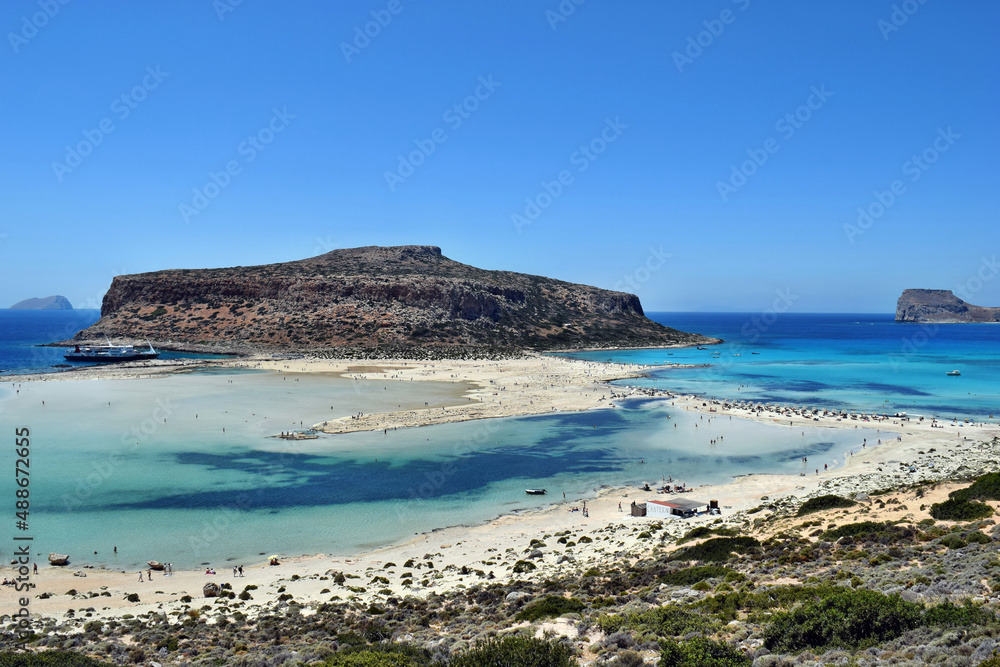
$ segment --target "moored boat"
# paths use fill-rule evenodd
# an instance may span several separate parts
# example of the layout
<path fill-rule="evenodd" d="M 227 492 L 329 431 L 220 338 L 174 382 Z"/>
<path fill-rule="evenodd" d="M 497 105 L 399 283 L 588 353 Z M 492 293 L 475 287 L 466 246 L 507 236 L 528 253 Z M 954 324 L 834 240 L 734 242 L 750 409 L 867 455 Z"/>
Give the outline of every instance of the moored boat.
<path fill-rule="evenodd" d="M 88 362 L 119 362 L 157 359 L 161 353 L 154 349 L 151 343 L 147 340 L 148 348 L 137 348 L 132 345 L 113 345 L 109 339 L 107 345 L 77 345 L 71 350 L 64 353 L 64 357 L 67 361 Z"/>
<path fill-rule="evenodd" d="M 959 370 L 958 370 L 947 371 L 946 375 L 951 376 L 960 376 L 961 374 Z"/>
<path fill-rule="evenodd" d="M 545 495 L 546 493 L 546 489 L 526 489 L 526 493 L 530 495 Z"/>

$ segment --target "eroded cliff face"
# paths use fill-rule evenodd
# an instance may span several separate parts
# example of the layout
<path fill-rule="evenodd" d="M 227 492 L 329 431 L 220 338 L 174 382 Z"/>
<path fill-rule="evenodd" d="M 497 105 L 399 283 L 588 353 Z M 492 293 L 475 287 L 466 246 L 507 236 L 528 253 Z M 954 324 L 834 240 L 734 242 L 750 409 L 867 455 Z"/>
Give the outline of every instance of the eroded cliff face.
<path fill-rule="evenodd" d="M 917 289 L 906 289 L 898 299 L 895 320 L 902 322 L 967 323 L 984 322 L 1000 322 L 1000 308 L 983 307 L 970 304 L 957 297 L 949 290 Z"/>
<path fill-rule="evenodd" d="M 445 258 L 438 247 L 428 246 L 347 248 L 300 261 L 269 265 L 198 270 L 170 270 L 116 277 L 104 299 L 99 322 L 76 335 L 75 340 L 96 338 L 103 334 L 132 338 L 146 338 L 169 347 L 200 345 L 238 351 L 254 347 L 305 349 L 327 348 L 404 349 L 419 347 L 489 347 L 548 350 L 583 347 L 654 346 L 716 342 L 712 339 L 667 328 L 646 319 L 637 296 L 525 274 L 479 269 Z"/>

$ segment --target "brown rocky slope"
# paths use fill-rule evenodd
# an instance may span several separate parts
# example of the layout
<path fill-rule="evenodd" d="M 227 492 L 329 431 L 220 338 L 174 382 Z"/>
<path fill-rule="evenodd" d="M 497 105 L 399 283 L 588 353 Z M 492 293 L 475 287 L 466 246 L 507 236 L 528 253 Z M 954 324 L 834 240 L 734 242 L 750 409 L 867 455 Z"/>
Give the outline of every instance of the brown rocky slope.
<path fill-rule="evenodd" d="M 395 354 L 418 349 L 433 349 L 446 356 L 467 349 L 549 350 L 594 347 L 635 347 L 703 344 L 719 341 L 669 328 L 646 319 L 637 296 L 515 272 L 483 270 L 448 259 L 433 245 L 342 249 L 299 261 L 258 266 L 192 270 L 178 269 L 115 277 L 103 301 L 100 321 L 73 337 L 77 341 L 99 339 L 106 333 L 113 337 L 146 339 L 168 348 L 238 351 L 285 349 L 302 351 L 322 349 L 357 350 Z"/>

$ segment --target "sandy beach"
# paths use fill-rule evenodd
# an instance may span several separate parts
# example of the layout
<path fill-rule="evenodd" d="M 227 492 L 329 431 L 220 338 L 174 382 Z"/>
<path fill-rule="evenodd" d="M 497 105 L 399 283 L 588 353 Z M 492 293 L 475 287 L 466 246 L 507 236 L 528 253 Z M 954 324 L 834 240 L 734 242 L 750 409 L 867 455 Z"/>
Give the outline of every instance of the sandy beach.
<path fill-rule="evenodd" d="M 598 567 L 610 560 L 637 558 L 655 547 L 642 528 L 660 519 L 629 516 L 630 503 L 666 497 L 638 489 L 608 488 L 584 503 L 555 501 L 544 509 L 502 516 L 481 525 L 445 527 L 397 544 L 347 558 L 314 554 L 282 559 L 279 565 L 244 563 L 244 576 L 233 576 L 232 566 L 218 565 L 214 575 L 201 570 L 165 574 L 127 572 L 88 567 L 84 557 L 63 568 L 40 563 L 30 608 L 35 615 L 82 623 L 91 618 L 150 613 L 179 615 L 212 604 L 252 616 L 283 604 L 289 595 L 300 604 L 353 597 L 364 603 L 409 595 L 421 596 L 489 579 L 508 580 L 525 577 L 517 563 L 531 562 L 533 578 L 561 570 Z M 891 418 L 876 421 L 860 416 L 797 414 L 783 409 L 759 410 L 704 399 L 657 393 L 677 406 L 713 418 L 756 420 L 789 428 L 877 429 L 878 439 L 816 464 L 814 474 L 745 476 L 722 485 L 697 487 L 683 497 L 718 501 L 723 515 L 666 520 L 664 535 L 678 537 L 697 525 L 708 523 L 754 528 L 762 517 L 796 505 L 809 497 L 828 493 L 849 496 L 997 469 L 990 441 L 1000 435 L 998 425 Z M 408 410 L 318 422 L 315 427 L 328 433 L 411 427 L 453 421 L 611 407 L 617 398 L 651 395 L 649 391 L 605 384 L 611 380 L 640 377 L 648 368 L 604 364 L 543 356 L 501 361 L 396 361 L 364 364 L 354 360 L 268 358 L 213 361 L 210 366 L 268 369 L 284 373 L 333 373 L 368 382 L 452 382 L 462 384 L 461 399 L 443 408 Z M 148 364 L 16 378 L 15 382 L 56 381 L 83 377 L 130 378 L 185 371 L 200 364 Z M 945 497 L 952 486 L 940 485 L 917 503 L 902 501 L 878 512 L 924 518 L 927 513 L 915 508 Z M 202 588 L 207 582 L 227 583 L 237 595 L 247 589 L 250 600 L 205 599 Z M 3 576 L 14 577 L 14 568 L 5 565 Z M 137 593 L 138 603 L 126 598 Z"/>

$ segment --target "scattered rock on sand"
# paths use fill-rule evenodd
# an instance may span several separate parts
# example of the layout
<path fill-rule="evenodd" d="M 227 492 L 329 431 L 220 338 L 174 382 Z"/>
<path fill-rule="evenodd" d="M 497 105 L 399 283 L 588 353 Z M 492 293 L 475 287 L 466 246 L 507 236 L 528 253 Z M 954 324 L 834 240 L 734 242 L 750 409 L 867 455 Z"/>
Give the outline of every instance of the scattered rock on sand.
<path fill-rule="evenodd" d="M 203 589 L 203 593 L 205 597 L 218 597 L 222 593 L 222 589 L 220 585 L 214 582 L 209 582 L 204 585 Z"/>
<path fill-rule="evenodd" d="M 69 561 L 69 555 L 62 554 L 50 553 L 48 557 L 48 560 L 52 565 L 61 566 L 67 565 Z"/>

